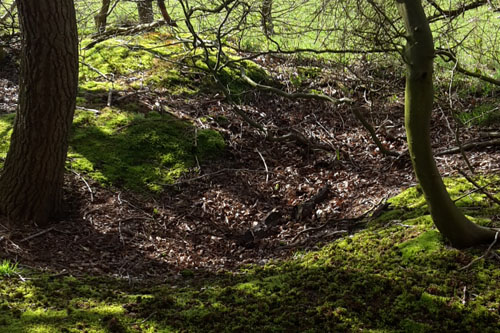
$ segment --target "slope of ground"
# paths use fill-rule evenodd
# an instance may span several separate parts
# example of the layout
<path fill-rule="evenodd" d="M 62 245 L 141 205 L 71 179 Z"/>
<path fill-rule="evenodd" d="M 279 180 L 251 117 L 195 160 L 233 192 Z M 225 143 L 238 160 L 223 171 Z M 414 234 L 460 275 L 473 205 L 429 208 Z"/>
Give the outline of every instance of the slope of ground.
<path fill-rule="evenodd" d="M 242 94 L 239 107 L 274 134 L 301 133 L 311 144 L 294 141 L 270 141 L 234 113 L 234 105 L 229 104 L 199 72 L 188 67 L 175 67 L 160 58 L 171 53 L 168 48 L 153 54 L 111 40 L 110 47 L 91 52 L 82 71 L 78 115 L 76 119 L 66 181 L 68 215 L 49 229 L 36 229 L 15 233 L 0 225 L 0 255 L 18 263 L 25 270 L 1 281 L 0 324 L 9 332 L 94 331 L 300 331 L 351 330 L 462 331 L 493 332 L 499 326 L 498 263 L 495 250 L 468 269 L 460 270 L 486 249 L 461 252 L 447 248 L 429 222 L 422 196 L 415 187 L 387 207 L 385 200 L 415 184 L 409 160 L 404 154 L 398 158 L 382 156 L 366 130 L 354 118 L 351 108 L 356 108 L 374 125 L 381 140 L 388 148 L 402 153 L 406 150 L 403 123 L 403 80 L 398 68 L 372 68 L 360 66 L 337 68 L 333 65 L 298 66 L 293 59 L 273 57 L 258 59 L 275 84 L 291 91 L 315 89 L 336 97 L 350 97 L 357 101 L 352 105 L 330 105 L 317 101 L 289 100 L 266 93 L 251 91 L 232 70 L 226 73 L 226 83 Z M 481 134 L 487 130 L 477 116 L 492 113 L 499 98 L 497 93 L 465 99 L 439 91 L 433 123 L 433 143 L 437 152 L 456 145 L 456 132 L 463 142 L 485 140 Z M 452 197 L 478 222 L 498 227 L 499 208 L 463 179 L 449 181 Z M 499 151 L 495 145 L 465 152 L 475 171 L 489 176 L 477 180 L 494 194 L 499 180 L 490 174 L 498 172 Z M 2 154 L 6 153 L 15 104 L 16 83 L 11 71 L 0 73 L 0 84 L 10 104 L 0 122 Z M 467 168 L 456 153 L 436 157 L 441 171 L 445 176 L 457 176 L 456 168 Z M 203 159 L 203 133 L 214 133 L 210 138 L 224 138 L 224 146 L 208 139 L 209 158 Z M 451 103 L 468 127 L 457 128 L 449 120 Z M 168 131 L 171 122 L 186 130 L 179 135 Z M 124 63 L 130 56 L 136 63 L 131 72 Z M 297 213 L 313 197 L 314 208 Z M 168 44 L 161 35 L 153 35 L 153 41 Z M 255 69 L 254 78 L 262 77 L 262 71 Z M 178 142 L 174 148 L 161 140 Z M 487 126 L 497 126 L 492 116 Z M 491 105 L 480 112 L 476 106 Z M 305 254 L 303 249 L 320 251 Z M 179 173 L 168 174 L 178 166 Z M 151 287 L 157 281 L 167 284 Z"/>

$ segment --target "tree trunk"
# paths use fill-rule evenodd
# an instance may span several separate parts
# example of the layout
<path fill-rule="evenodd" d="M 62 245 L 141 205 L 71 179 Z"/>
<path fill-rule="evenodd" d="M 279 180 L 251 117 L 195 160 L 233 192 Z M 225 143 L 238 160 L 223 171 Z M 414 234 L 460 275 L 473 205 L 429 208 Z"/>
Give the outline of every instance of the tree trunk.
<path fill-rule="evenodd" d="M 19 94 L 19 109 L 16 117 L 10 146 L 0 179 L 0 211 L 7 216 L 12 226 L 21 226 L 29 222 L 43 225 L 62 211 L 64 168 L 68 144 L 68 137 L 74 112 L 78 80 L 78 42 L 75 12 L 73 0 L 17 0 L 22 38 L 21 68 Z"/>
<path fill-rule="evenodd" d="M 262 29 L 263 29 L 266 36 L 270 36 L 274 34 L 274 30 L 272 16 L 272 4 L 273 4 L 272 0 L 262 0 L 261 15 Z"/>
<path fill-rule="evenodd" d="M 108 13 L 109 11 L 111 0 L 102 0 L 102 3 L 101 8 L 98 14 L 94 16 L 95 23 L 97 32 L 100 33 L 106 31 Z"/>
<path fill-rule="evenodd" d="M 163 18 L 168 25 L 172 26 L 177 27 L 177 25 L 175 21 L 173 21 L 169 15 L 165 5 L 164 0 L 158 0 L 157 3 Z"/>
<path fill-rule="evenodd" d="M 434 47 L 431 31 L 420 0 L 396 0 L 398 4 L 398 9 L 405 23 L 407 34 L 407 45 L 405 55 L 405 61 L 407 65 L 405 100 L 405 121 L 410 155 L 416 175 L 428 204 L 431 215 L 438 230 L 456 247 L 466 247 L 492 241 L 495 234 L 492 230 L 477 225 L 468 220 L 451 200 L 436 166 L 432 153 L 430 138 L 430 123 L 433 100 L 433 69 Z"/>
<path fill-rule="evenodd" d="M 137 2 L 137 3 L 139 18 L 140 23 L 143 24 L 150 23 L 154 21 L 153 4 L 152 0 L 144 0 Z"/>

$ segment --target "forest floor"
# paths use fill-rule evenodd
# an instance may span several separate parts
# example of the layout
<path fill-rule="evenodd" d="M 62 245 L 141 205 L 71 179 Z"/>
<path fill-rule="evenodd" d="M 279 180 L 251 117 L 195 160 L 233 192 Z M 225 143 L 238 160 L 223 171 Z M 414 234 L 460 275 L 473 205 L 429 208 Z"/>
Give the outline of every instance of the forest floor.
<path fill-rule="evenodd" d="M 98 326 L 109 331 L 156 331 L 168 326 L 164 331 L 222 331 L 212 309 L 231 306 L 226 294 L 249 289 L 257 299 L 269 297 L 256 291 L 248 280 L 257 279 L 272 290 L 274 284 L 280 289 L 279 282 L 267 278 L 282 276 L 291 291 L 292 271 L 308 262 L 341 262 L 336 249 L 354 264 L 351 273 L 362 274 L 362 265 L 386 265 L 368 258 L 361 260 L 354 255 L 380 236 L 382 241 L 395 241 L 392 237 L 399 237 L 399 244 L 424 234 L 438 240 L 427 220 L 425 227 L 412 229 L 402 216 L 417 218 L 414 212 L 425 215 L 425 205 L 404 200 L 405 208 L 394 201 L 389 205 L 386 200 L 413 186 L 412 195 L 420 199 L 406 149 L 403 115 L 404 79 L 395 67 L 379 68 L 355 67 L 341 70 L 315 66 L 315 75 L 303 74 L 299 83 L 292 84 L 293 68 L 308 68 L 296 60 L 275 57 L 257 60 L 282 87 L 315 89 L 340 98 L 346 90 L 356 103 L 333 105 L 318 101 L 294 100 L 248 89 L 239 107 L 274 134 L 301 133 L 311 144 L 295 141 L 272 142 L 240 118 L 220 94 L 207 92 L 191 95 L 171 95 L 164 89 L 149 89 L 140 93 L 129 90 L 115 90 L 112 107 L 118 109 L 132 105 L 143 114 L 160 111 L 159 123 L 167 116 L 189 122 L 199 130 L 216 130 L 224 138 L 225 148 L 215 157 L 198 161 L 171 184 L 163 184 L 160 192 L 137 191 L 121 186 L 119 180 L 107 185 L 68 164 L 65 189 L 68 214 L 49 228 L 32 227 L 21 232 L 11 231 L 0 223 L 0 253 L 2 258 L 18 262 L 21 267 L 46 274 L 31 281 L 33 287 L 50 290 L 49 300 L 57 288 L 61 288 L 62 297 L 96 297 L 101 287 L 114 294 L 113 283 L 124 292 L 133 285 L 148 286 L 164 283 L 175 289 L 190 283 L 203 304 L 209 299 L 209 309 L 196 308 L 194 298 L 183 304 L 183 320 L 172 308 L 173 297 L 158 289 L 151 304 L 134 299 L 118 306 L 120 310 L 98 317 Z M 437 153 L 456 146 L 456 127 L 451 120 L 451 108 L 470 120 L 478 106 L 498 105 L 498 92 L 462 98 L 456 94 L 437 98 L 432 125 L 432 144 Z M 342 311 L 362 311 L 360 300 L 344 298 L 344 305 L 327 309 L 327 301 L 315 294 L 313 285 L 297 291 L 322 300 L 324 309 L 316 308 L 316 314 L 328 318 L 323 322 L 308 322 L 297 327 L 319 331 L 320 327 L 369 328 L 402 327 L 397 315 L 379 323 L 376 318 L 355 321 Z M 495 145 L 465 151 L 475 173 L 486 176 L 477 181 L 498 186 L 500 151 Z M 16 109 L 17 83 L 15 66 L 6 62 L 0 69 L 1 113 L 10 114 Z M 492 205 L 462 178 L 456 198 L 469 191 L 477 196 L 463 205 L 482 217 L 489 217 L 489 224 L 499 226 Z M 463 143 L 486 141 L 484 133 L 493 131 L 499 125 L 490 119 L 480 125 L 460 126 L 459 135 Z M 458 169 L 467 170 L 467 166 L 460 154 L 445 154 L 435 157 L 443 176 L 458 177 Z M 397 157 L 382 155 L 366 130 L 352 114 L 356 107 L 373 126 L 385 146 L 402 155 Z M 440 246 L 444 258 L 450 265 L 463 266 L 481 252 L 466 254 Z M 108 100 L 107 91 L 91 92 L 93 101 L 82 106 L 88 109 L 104 109 Z M 498 302 L 490 300 L 495 308 L 483 316 L 492 328 L 498 327 Z M 413 331 L 427 331 L 435 328 L 427 316 L 419 327 L 412 318 L 407 323 Z M 222 287 L 215 296 L 206 290 L 215 277 L 220 283 L 233 289 L 229 292 Z M 328 279 L 319 266 L 312 265 L 307 279 Z M 1 317 L 2 311 L 14 311 L 15 306 L 7 305 L 0 312 L 0 324 L 13 329 L 19 324 Z M 227 331 L 248 331 L 256 323 L 250 322 L 237 329 L 237 323 L 226 322 Z M 85 291 L 81 283 L 90 276 L 104 279 Z M 344 253 L 353 239 L 365 243 L 350 253 Z M 156 319 L 161 308 L 172 309 L 171 315 Z M 245 282 L 238 281 L 244 267 L 251 267 Z M 258 330 L 269 331 L 273 327 L 269 318 Z M 275 317 L 283 331 L 289 331 L 283 323 L 288 319 Z M 64 278 L 57 286 L 37 285 Z M 284 310 L 271 301 L 265 305 L 271 309 Z M 84 320 L 80 318 L 67 327 L 78 327 Z M 100 331 L 87 322 L 82 329 Z M 320 251 L 304 257 L 303 250 Z M 201 317 L 212 323 L 207 325 L 197 322 Z M 9 297 L 14 304 L 16 285 Z M 129 295 L 145 293 L 133 288 Z M 284 302 L 290 306 L 297 301 L 291 298 Z M 107 295 L 104 303 L 119 296 Z M 468 288 L 458 283 L 453 290 Z M 72 316 L 70 309 L 65 311 L 64 318 Z M 489 264 L 498 269 L 498 261 Z M 306 206 L 311 198 L 315 204 Z M 115 329 L 113 321 L 121 322 Z M 463 299 L 455 295 L 458 304 Z M 227 307 L 222 313 L 231 313 Z"/>

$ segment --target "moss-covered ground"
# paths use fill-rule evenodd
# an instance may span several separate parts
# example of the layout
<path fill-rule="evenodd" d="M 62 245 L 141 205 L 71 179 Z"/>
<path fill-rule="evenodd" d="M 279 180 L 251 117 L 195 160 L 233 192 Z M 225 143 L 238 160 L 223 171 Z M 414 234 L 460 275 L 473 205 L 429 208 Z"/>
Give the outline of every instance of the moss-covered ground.
<path fill-rule="evenodd" d="M 182 271 L 178 279 L 168 278 L 161 283 L 85 275 L 57 274 L 35 270 L 5 260 L 0 266 L 0 332 L 341 332 L 500 332 L 500 274 L 497 247 L 491 252 L 498 257 L 488 256 L 462 269 L 484 253 L 486 247 L 460 251 L 449 247 L 432 224 L 421 192 L 414 186 L 391 200 L 390 210 L 361 229 L 315 251 L 296 252 L 290 259 L 243 267 L 231 272 Z M 126 93 L 144 88 L 163 89 L 173 95 L 188 98 L 214 86 L 197 72 L 209 69 L 197 56 L 185 61 L 178 46 L 170 46 L 168 38 L 160 34 L 151 34 L 146 38 L 129 38 L 102 43 L 83 54 L 78 105 L 96 109 L 100 112 L 77 110 L 73 126 L 67 167 L 101 183 L 139 192 L 161 192 L 163 187 L 200 162 L 220 156 L 225 144 L 220 134 L 212 130 L 196 129 L 192 122 L 182 121 L 168 112 L 152 112 L 135 103 L 115 103 L 106 108 L 105 97 L 110 90 Z M 480 224 L 499 227 L 491 218 L 500 214 L 500 208 L 488 201 L 464 179 L 446 179 L 452 197 L 471 219 Z M 239 95 L 246 89 L 236 70 L 228 67 L 220 73 L 221 82 Z M 6 155 L 14 115 L 1 115 L 0 120 L 0 158 Z M 499 178 L 486 177 L 476 181 L 491 190 L 499 187 Z M 265 73 L 249 64 L 245 64 L 255 78 L 265 79 Z M 315 73 L 301 72 L 295 84 L 299 85 Z M 185 64 L 185 72 L 164 59 L 177 60 Z"/>
<path fill-rule="evenodd" d="M 182 278 L 152 285 L 147 283 L 86 276 L 61 276 L 16 268 L 18 273 L 0 276 L 0 331 L 9 332 L 308 332 L 498 332 L 500 328 L 500 273 L 498 260 L 490 257 L 476 261 L 469 268 L 462 268 L 484 253 L 484 248 L 461 251 L 447 246 L 427 214 L 418 189 L 412 188 L 390 200 L 391 209 L 359 232 L 342 238 L 316 251 L 296 253 L 292 259 L 244 267 L 235 272 L 217 273 L 182 271 Z M 462 199 L 464 209 L 476 222 L 492 225 L 486 217 L 499 212 L 499 207 L 488 204 L 478 192 L 467 194 L 473 188 L 463 179 L 446 181 L 453 197 Z M 482 183 L 497 184 L 499 179 L 481 179 Z"/>

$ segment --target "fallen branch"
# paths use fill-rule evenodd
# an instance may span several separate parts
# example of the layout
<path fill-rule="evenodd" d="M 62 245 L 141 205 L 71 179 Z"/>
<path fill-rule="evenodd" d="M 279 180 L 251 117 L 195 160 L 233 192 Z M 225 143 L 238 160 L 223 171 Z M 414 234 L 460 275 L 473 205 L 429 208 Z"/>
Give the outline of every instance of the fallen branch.
<path fill-rule="evenodd" d="M 190 183 L 201 179 L 213 176 L 227 172 L 254 172 L 261 173 L 259 172 L 274 173 L 271 171 L 260 170 L 246 169 L 238 169 L 226 168 L 214 172 L 191 178 L 184 180 L 178 181 L 172 184 L 165 184 L 165 186 L 178 186 L 178 185 Z"/>
<path fill-rule="evenodd" d="M 151 31 L 168 23 L 164 20 L 160 20 L 154 22 L 145 24 L 141 24 L 130 27 L 119 27 L 111 29 L 108 29 L 105 31 L 93 36 L 93 40 L 89 44 L 84 47 L 84 50 L 89 50 L 97 44 L 120 35 L 134 35 L 139 33 Z"/>
<path fill-rule="evenodd" d="M 21 242 L 21 243 L 35 238 L 43 235 L 55 229 L 56 226 L 53 226 L 49 228 L 41 231 L 32 235 L 29 236 L 19 241 Z"/>
<path fill-rule="evenodd" d="M 83 181 L 87 188 L 90 194 L 91 203 L 92 202 L 94 201 L 93 192 L 90 186 L 83 176 L 72 169 L 71 168 L 71 172 L 75 174 L 77 176 Z"/>
<path fill-rule="evenodd" d="M 242 78 L 251 86 L 260 90 L 269 91 L 281 96 L 292 99 L 313 99 L 317 100 L 324 101 L 334 104 L 343 103 L 345 102 L 350 103 L 354 102 L 354 100 L 347 98 L 342 98 L 338 99 L 325 95 L 321 94 L 303 93 L 288 93 L 280 89 L 265 85 L 257 83 L 247 76 L 242 67 L 241 72 Z M 362 124 L 365 128 L 370 134 L 370 135 L 382 154 L 397 157 L 401 155 L 394 151 L 388 150 L 377 137 L 376 132 L 372 125 L 365 119 L 358 109 L 352 107 L 352 111 L 354 115 Z"/>
<path fill-rule="evenodd" d="M 498 231 L 495 234 L 495 236 L 494 240 L 489 246 L 485 253 L 481 256 L 471 261 L 470 263 L 463 267 L 458 270 L 464 270 L 468 268 L 474 264 L 476 262 L 480 260 L 488 255 L 494 245 L 496 244 L 498 237 L 499 232 Z"/>
<path fill-rule="evenodd" d="M 320 150 L 329 151 L 333 150 L 331 147 L 317 143 L 313 143 L 297 130 L 291 129 L 289 133 L 281 136 L 274 136 L 267 132 L 267 129 L 263 126 L 249 117 L 249 116 L 236 105 L 233 105 L 234 112 L 238 115 L 250 125 L 261 132 L 265 135 L 267 140 L 274 142 L 295 141 L 307 147 Z"/>
<path fill-rule="evenodd" d="M 368 214 L 372 213 L 369 220 L 375 219 L 380 216 L 383 210 L 387 208 L 388 204 L 387 203 L 387 199 L 383 198 L 380 202 L 366 211 L 362 214 L 358 216 L 353 218 L 334 220 L 329 220 L 318 227 L 314 227 L 306 229 L 301 231 L 295 235 L 287 246 L 288 247 L 292 247 L 296 245 L 295 241 L 303 234 L 313 231 L 318 231 L 324 228 L 333 222 L 347 222 L 352 223 L 362 221 Z M 340 233 L 344 232 L 348 233 L 350 231 L 341 230 L 336 233 Z"/>
<path fill-rule="evenodd" d="M 77 106 L 76 109 L 79 110 L 91 112 L 96 113 L 94 114 L 98 115 L 102 112 L 100 110 L 88 108 L 83 107 L 79 106 Z"/>
<path fill-rule="evenodd" d="M 494 139 L 487 141 L 479 142 L 475 142 L 464 144 L 463 144 L 462 148 L 464 151 L 467 150 L 471 150 L 477 148 L 484 148 L 484 147 L 500 145 L 500 138 L 496 138 L 498 139 Z M 460 147 L 453 147 L 440 152 L 436 152 L 435 156 L 440 156 L 450 154 L 454 154 L 462 152 Z"/>
<path fill-rule="evenodd" d="M 499 205 L 500 205 L 500 200 L 499 200 L 492 195 L 482 187 L 470 177 L 463 171 L 460 169 L 456 170 L 468 181 L 475 186 L 478 190 L 479 191 L 485 195 L 491 200 Z"/>
<path fill-rule="evenodd" d="M 500 80 L 494 78 L 483 74 L 471 71 L 463 67 L 459 64 L 458 60 L 453 52 L 444 49 L 440 49 L 435 52 L 446 62 L 454 62 L 455 70 L 463 74 L 468 76 L 477 78 L 486 82 L 488 82 L 498 86 L 500 86 Z"/>
<path fill-rule="evenodd" d="M 294 206 L 292 216 L 296 221 L 300 221 L 304 218 L 312 214 L 315 207 L 320 203 L 326 199 L 330 189 L 329 185 L 325 185 L 325 186 L 321 188 L 318 192 L 309 199 L 303 202 L 298 205 Z"/>

